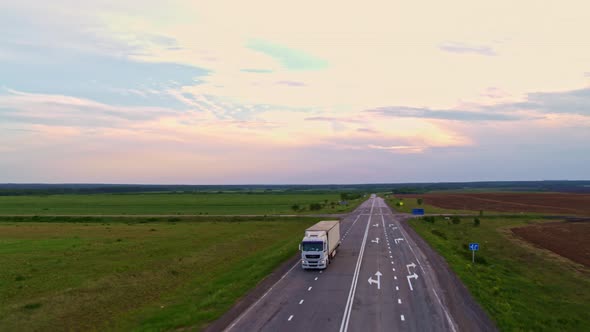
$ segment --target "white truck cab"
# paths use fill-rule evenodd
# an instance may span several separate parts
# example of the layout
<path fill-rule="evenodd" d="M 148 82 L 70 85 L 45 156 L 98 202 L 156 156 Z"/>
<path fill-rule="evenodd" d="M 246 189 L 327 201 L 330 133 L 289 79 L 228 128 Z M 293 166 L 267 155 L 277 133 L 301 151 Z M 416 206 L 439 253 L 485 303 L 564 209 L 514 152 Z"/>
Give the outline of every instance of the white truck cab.
<path fill-rule="evenodd" d="M 337 221 L 321 221 L 306 230 L 305 235 L 300 245 L 300 247 L 302 258 L 302 269 L 325 269 L 336 254 L 336 249 L 340 243 L 340 221 L 336 220 Z"/>

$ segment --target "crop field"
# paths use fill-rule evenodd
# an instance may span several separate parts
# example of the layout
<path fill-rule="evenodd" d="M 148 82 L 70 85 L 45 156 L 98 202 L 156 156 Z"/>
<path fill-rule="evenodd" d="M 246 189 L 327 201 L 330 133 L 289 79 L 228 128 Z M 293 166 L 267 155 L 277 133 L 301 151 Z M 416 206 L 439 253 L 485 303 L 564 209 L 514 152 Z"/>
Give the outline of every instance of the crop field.
<path fill-rule="evenodd" d="M 523 241 L 512 233 L 511 228 L 520 227 L 539 222 L 528 216 L 508 217 L 480 217 L 480 226 L 474 226 L 473 217 L 463 217 L 457 225 L 440 217 L 434 218 L 434 222 L 427 222 L 422 219 L 412 219 L 410 224 L 434 249 L 444 257 L 450 266 L 465 284 L 475 298 L 489 314 L 501 331 L 590 331 L 590 269 L 582 265 L 560 257 L 531 245 Z M 469 242 L 478 242 L 481 248 L 476 254 L 476 264 L 471 263 L 471 253 L 468 249 Z"/>
<path fill-rule="evenodd" d="M 432 194 L 410 195 L 395 195 L 406 200 L 423 198 L 425 204 L 431 205 L 442 209 L 471 210 L 477 211 L 481 210 L 488 211 L 519 213 L 547 213 L 563 215 L 590 215 L 590 194 L 558 193 L 430 193 Z"/>
<path fill-rule="evenodd" d="M 343 213 L 351 211 L 362 202 L 362 199 L 351 200 L 347 206 L 339 206 L 340 196 L 338 192 L 332 193 L 254 193 L 250 194 L 226 193 L 160 193 L 130 194 L 91 194 L 45 195 L 0 196 L 0 215 L 153 215 L 250 215 Z M 311 204 L 318 205 L 315 210 L 311 208 Z"/>
<path fill-rule="evenodd" d="M 200 330 L 231 307 L 234 302 L 284 261 L 295 254 L 304 229 L 318 220 L 313 218 L 266 218 L 257 222 L 250 218 L 226 218 L 234 221 L 191 221 L 186 217 L 163 221 L 142 218 L 100 219 L 84 218 L 85 222 L 74 222 L 77 218 L 63 218 L 62 223 L 52 217 L 51 222 L 0 221 L 0 330 L 8 331 L 115 330 L 164 330 L 184 328 Z"/>

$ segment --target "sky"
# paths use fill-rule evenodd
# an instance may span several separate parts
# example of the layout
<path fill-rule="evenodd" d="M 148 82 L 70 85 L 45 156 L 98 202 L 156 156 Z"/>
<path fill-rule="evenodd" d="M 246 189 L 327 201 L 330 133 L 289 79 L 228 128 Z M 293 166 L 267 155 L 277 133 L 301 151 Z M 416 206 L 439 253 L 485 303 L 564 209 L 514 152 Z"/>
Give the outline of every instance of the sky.
<path fill-rule="evenodd" d="M 294 2 L 257 0 L 243 1 L 153 0 L 49 1 L 0 1 L 0 182 L 206 184 L 298 184 L 590 179 L 590 3 L 584 0 L 556 1 L 523 0 L 375 1 L 354 2 L 301 0 Z"/>

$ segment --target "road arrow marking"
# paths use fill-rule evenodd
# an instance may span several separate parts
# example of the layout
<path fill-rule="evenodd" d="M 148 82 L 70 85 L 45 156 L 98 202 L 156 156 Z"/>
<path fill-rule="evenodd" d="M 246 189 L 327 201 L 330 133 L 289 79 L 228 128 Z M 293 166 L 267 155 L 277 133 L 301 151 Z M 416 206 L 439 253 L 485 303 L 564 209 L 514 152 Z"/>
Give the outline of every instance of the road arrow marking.
<path fill-rule="evenodd" d="M 371 242 L 379 244 L 379 240 L 378 236 L 375 240 L 371 240 Z"/>
<path fill-rule="evenodd" d="M 410 264 L 405 265 L 407 266 L 408 274 L 411 274 L 410 267 L 415 268 L 416 266 L 417 265 L 413 262 Z"/>
<path fill-rule="evenodd" d="M 412 275 L 408 275 L 407 278 L 409 286 L 412 292 L 413 290 L 413 289 L 412 285 L 410 281 L 411 278 L 416 279 L 418 279 L 418 275 L 415 273 Z"/>
<path fill-rule="evenodd" d="M 377 284 L 378 289 L 380 290 L 380 278 L 382 274 L 378 271 L 374 274 L 377 276 L 377 280 L 375 280 L 371 278 L 368 279 L 368 281 L 370 285 L 374 283 Z"/>
<path fill-rule="evenodd" d="M 404 241 L 404 239 L 402 238 L 397 238 L 394 240 L 396 244 L 399 244 L 400 241 Z"/>

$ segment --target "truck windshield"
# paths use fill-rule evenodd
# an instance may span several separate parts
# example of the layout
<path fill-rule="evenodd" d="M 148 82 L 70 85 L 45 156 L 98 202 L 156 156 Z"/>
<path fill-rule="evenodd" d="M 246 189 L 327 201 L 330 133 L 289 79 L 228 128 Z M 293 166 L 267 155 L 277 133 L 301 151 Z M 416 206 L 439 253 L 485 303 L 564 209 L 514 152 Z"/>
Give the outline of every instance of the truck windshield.
<path fill-rule="evenodd" d="M 323 251 L 323 242 L 302 242 L 302 251 Z"/>

